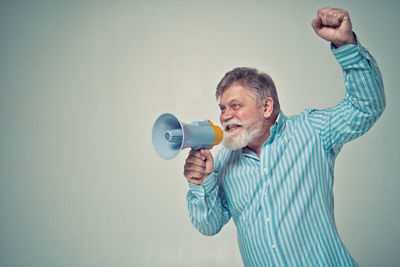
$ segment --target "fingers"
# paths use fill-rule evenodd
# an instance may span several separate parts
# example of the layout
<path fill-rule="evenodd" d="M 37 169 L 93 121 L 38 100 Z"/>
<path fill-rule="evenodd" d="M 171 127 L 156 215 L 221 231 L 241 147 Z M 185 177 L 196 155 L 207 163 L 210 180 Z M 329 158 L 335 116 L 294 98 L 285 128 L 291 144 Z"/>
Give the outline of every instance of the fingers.
<path fill-rule="evenodd" d="M 184 171 L 184 174 L 187 180 L 192 183 L 199 185 L 202 184 L 202 183 L 206 177 L 203 173 L 203 175 L 196 172 L 186 171 Z M 199 176 L 201 177 L 196 177 Z"/>
<path fill-rule="evenodd" d="M 322 21 L 321 17 L 317 16 L 318 17 L 314 19 L 311 24 L 314 30 L 316 31 L 322 27 Z"/>
<path fill-rule="evenodd" d="M 313 28 L 317 35 L 326 40 L 332 43 L 337 47 L 349 44 L 355 44 L 357 43 L 352 31 L 352 26 L 349 15 L 347 11 L 343 9 L 331 8 L 322 8 L 317 11 L 317 16 L 311 23 Z"/>
<path fill-rule="evenodd" d="M 184 166 L 184 175 L 188 181 L 189 181 L 196 184 L 201 184 L 206 177 L 207 176 L 206 169 L 206 161 L 205 163 L 206 157 L 205 158 L 200 151 L 195 151 L 191 150 L 186 160 L 186 162 Z"/>
<path fill-rule="evenodd" d="M 213 172 L 213 159 L 212 155 L 210 151 L 205 149 L 201 149 L 203 150 L 197 151 L 191 150 L 186 160 L 184 167 L 184 175 L 188 181 L 197 184 L 201 184 L 208 175 Z"/>
<path fill-rule="evenodd" d="M 211 152 L 208 150 L 206 150 L 202 149 L 201 151 L 200 149 L 200 154 L 204 157 L 206 161 L 211 160 L 213 160 Z"/>
<path fill-rule="evenodd" d="M 195 156 L 193 157 L 202 158 L 200 159 L 205 160 L 205 158 L 202 154 L 202 150 L 204 152 L 205 150 L 203 149 L 201 150 L 190 150 L 189 155 L 190 156 Z"/>
<path fill-rule="evenodd" d="M 345 20 L 349 20 L 349 15 L 347 11 L 343 9 L 331 8 L 320 8 L 317 13 L 317 16 L 321 18 L 321 24 L 325 26 L 336 27 L 340 26 L 341 23 Z"/>
<path fill-rule="evenodd" d="M 188 157 L 186 160 L 186 164 L 192 164 L 197 165 L 203 167 L 205 167 L 206 163 L 205 164 L 206 157 L 202 155 L 200 151 L 193 151 L 193 154 L 191 150 Z M 196 152 L 198 153 L 195 153 Z"/>
<path fill-rule="evenodd" d="M 200 179 L 205 178 L 206 175 L 205 168 L 200 167 L 193 164 L 190 164 L 186 163 L 184 169 L 184 176 L 188 179 Z"/>

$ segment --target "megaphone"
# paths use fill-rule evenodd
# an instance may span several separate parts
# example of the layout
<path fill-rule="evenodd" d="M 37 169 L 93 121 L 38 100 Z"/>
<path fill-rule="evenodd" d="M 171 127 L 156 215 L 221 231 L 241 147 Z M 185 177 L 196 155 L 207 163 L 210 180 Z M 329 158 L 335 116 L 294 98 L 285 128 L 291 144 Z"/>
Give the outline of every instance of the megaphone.
<path fill-rule="evenodd" d="M 195 121 L 190 124 L 182 123 L 173 115 L 169 113 L 164 113 L 157 118 L 153 126 L 152 133 L 152 142 L 155 150 L 159 156 L 165 159 L 171 159 L 177 156 L 180 151 L 186 148 L 192 148 L 193 150 L 210 149 L 222 141 L 223 133 L 221 129 L 210 121 Z"/>

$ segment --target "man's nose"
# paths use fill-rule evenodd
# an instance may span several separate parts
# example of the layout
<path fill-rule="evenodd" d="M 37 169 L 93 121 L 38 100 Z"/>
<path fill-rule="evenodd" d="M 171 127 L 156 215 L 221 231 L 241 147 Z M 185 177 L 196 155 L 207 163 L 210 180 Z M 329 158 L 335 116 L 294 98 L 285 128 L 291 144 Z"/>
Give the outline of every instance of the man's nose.
<path fill-rule="evenodd" d="M 227 108 L 223 113 L 221 113 L 220 119 L 221 123 L 226 122 L 233 118 L 233 113 L 231 109 Z"/>

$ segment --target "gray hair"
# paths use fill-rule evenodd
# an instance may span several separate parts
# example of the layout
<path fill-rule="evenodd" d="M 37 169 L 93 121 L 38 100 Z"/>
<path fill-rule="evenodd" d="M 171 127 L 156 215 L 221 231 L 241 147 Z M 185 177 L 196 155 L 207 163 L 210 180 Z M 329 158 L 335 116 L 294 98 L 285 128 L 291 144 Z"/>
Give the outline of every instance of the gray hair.
<path fill-rule="evenodd" d="M 280 106 L 276 89 L 275 85 L 273 81 L 269 75 L 261 72 L 254 68 L 242 67 L 238 67 L 226 73 L 222 79 L 217 86 L 216 95 L 217 101 L 219 100 L 225 90 L 233 85 L 233 84 L 238 83 L 244 86 L 249 88 L 252 92 L 258 106 L 262 105 L 262 101 L 267 97 L 271 97 L 274 101 L 273 112 L 274 115 L 278 115 L 280 111 Z"/>

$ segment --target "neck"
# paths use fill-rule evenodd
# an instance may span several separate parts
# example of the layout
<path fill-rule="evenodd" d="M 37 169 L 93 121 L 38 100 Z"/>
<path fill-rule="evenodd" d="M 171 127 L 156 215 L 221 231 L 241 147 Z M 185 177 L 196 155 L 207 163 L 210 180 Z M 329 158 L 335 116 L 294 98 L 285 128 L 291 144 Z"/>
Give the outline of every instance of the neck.
<path fill-rule="evenodd" d="M 261 148 L 264 143 L 269 137 L 270 135 L 269 130 L 268 128 L 267 134 L 264 136 L 256 139 L 251 142 L 247 145 L 248 148 L 257 154 L 257 156 L 261 156 L 260 155 Z"/>
<path fill-rule="evenodd" d="M 270 136 L 270 130 L 272 126 L 276 121 L 277 117 L 277 115 L 271 118 L 266 120 L 265 126 L 262 132 L 264 133 L 258 137 L 255 137 L 252 141 L 248 143 L 247 147 L 251 150 L 257 154 L 257 156 L 261 156 L 260 155 L 261 148 L 264 143 Z"/>

